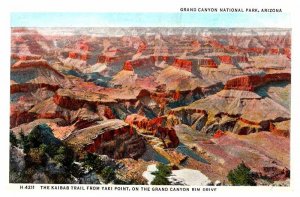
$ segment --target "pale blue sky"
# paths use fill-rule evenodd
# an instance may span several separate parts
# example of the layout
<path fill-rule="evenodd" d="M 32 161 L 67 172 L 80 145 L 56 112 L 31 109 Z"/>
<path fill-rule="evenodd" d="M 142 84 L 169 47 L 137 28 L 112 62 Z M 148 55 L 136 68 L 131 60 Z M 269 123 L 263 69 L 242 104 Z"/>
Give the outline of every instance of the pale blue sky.
<path fill-rule="evenodd" d="M 11 26 L 14 27 L 90 27 L 134 27 L 176 27 L 180 26 L 193 27 L 291 27 L 290 15 L 286 13 L 219 13 L 203 13 L 197 12 L 189 13 L 185 12 L 167 13 L 72 13 L 68 12 L 62 13 L 50 13 L 29 12 L 19 13 L 11 13 Z"/>

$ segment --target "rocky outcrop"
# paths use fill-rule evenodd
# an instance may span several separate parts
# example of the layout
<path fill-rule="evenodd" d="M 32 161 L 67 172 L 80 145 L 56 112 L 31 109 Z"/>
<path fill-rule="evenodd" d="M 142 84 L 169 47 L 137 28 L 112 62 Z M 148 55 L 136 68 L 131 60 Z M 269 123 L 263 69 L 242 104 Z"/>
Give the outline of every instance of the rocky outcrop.
<path fill-rule="evenodd" d="M 78 52 L 70 51 L 68 57 L 68 58 L 75 59 L 79 59 L 83 61 L 88 61 L 86 60 L 90 59 L 90 54 L 87 52 Z"/>
<path fill-rule="evenodd" d="M 54 118 L 56 119 L 37 119 L 31 122 L 31 119 L 29 123 L 27 123 L 21 124 L 11 129 L 12 132 L 18 137 L 21 132 L 23 132 L 24 135 L 28 135 L 35 126 L 42 124 L 49 124 L 64 125 L 65 123 L 65 121 L 59 118 Z"/>
<path fill-rule="evenodd" d="M 131 62 L 130 61 L 126 61 L 123 67 L 123 70 L 129 71 L 133 71 L 133 67 Z"/>
<path fill-rule="evenodd" d="M 115 116 L 112 110 L 107 106 L 105 106 L 104 109 L 104 117 L 108 118 L 109 119 L 115 119 Z"/>
<path fill-rule="evenodd" d="M 152 61 L 157 62 L 165 61 L 167 64 L 172 64 L 174 61 L 175 57 L 171 55 L 153 55 L 149 56 L 152 58 Z"/>
<path fill-rule="evenodd" d="M 96 108 L 95 106 L 84 103 L 80 108 L 73 109 L 75 108 L 65 108 L 58 105 L 53 101 L 53 97 L 46 100 L 38 103 L 27 112 L 34 114 L 37 119 L 54 119 L 58 118 L 63 119 L 65 123 L 60 126 L 68 126 L 72 127 L 69 129 L 79 129 L 87 127 L 96 124 L 96 122 L 104 119 L 104 109 L 102 108 Z M 61 128 L 63 134 L 65 129 Z M 69 128 L 67 128 L 66 132 L 68 132 Z"/>
<path fill-rule="evenodd" d="M 215 59 L 209 58 L 203 58 L 199 60 L 199 65 L 203 67 L 216 68 L 217 68 L 218 65 L 217 64 L 214 60 Z"/>
<path fill-rule="evenodd" d="M 76 110 L 80 108 L 86 103 L 88 102 L 84 100 L 74 99 L 76 98 L 72 99 L 71 97 L 59 95 L 60 94 L 55 94 L 53 98 L 54 103 L 64 108 L 70 109 L 72 110 Z"/>
<path fill-rule="evenodd" d="M 290 48 L 284 48 L 282 53 L 285 55 L 287 55 L 285 56 L 289 59 L 291 59 L 291 52 Z"/>
<path fill-rule="evenodd" d="M 149 120 L 146 118 L 142 116 L 135 114 L 133 114 L 126 117 L 125 122 L 126 122 L 131 125 L 135 125 L 137 128 L 146 130 L 151 132 L 153 136 L 160 138 L 166 148 L 174 148 L 178 146 L 179 144 L 179 140 L 173 127 L 178 124 L 178 120 L 177 119 L 170 116 L 159 117 Z"/>
<path fill-rule="evenodd" d="M 12 55 L 11 53 L 11 58 L 17 60 L 24 60 L 22 61 L 27 60 L 38 60 L 42 58 L 43 57 L 39 55 L 29 54 L 19 54 L 13 53 Z"/>
<path fill-rule="evenodd" d="M 187 107 L 182 107 L 173 109 L 168 113 L 174 115 L 184 124 L 191 126 L 197 130 L 209 134 L 213 135 L 217 130 L 228 131 L 243 135 L 261 131 L 270 131 L 270 123 L 278 123 L 289 119 L 289 111 L 282 106 L 268 98 L 263 98 L 253 92 L 236 90 L 224 90 L 218 93 L 199 100 L 191 104 Z"/>
<path fill-rule="evenodd" d="M 78 54 L 75 52 L 69 52 L 69 58 L 73 59 L 77 59 L 78 58 Z"/>
<path fill-rule="evenodd" d="M 58 89 L 53 97 L 53 99 L 54 103 L 62 107 L 73 110 L 76 110 L 80 108 L 85 104 L 96 107 L 97 105 L 104 104 L 114 103 L 116 101 L 112 100 L 107 100 L 104 94 L 89 92 L 88 93 L 74 90 L 66 89 Z"/>
<path fill-rule="evenodd" d="M 95 152 L 99 154 L 106 155 L 112 158 L 118 159 L 125 158 L 137 158 L 142 155 L 145 150 L 145 143 L 142 137 L 137 134 L 135 130 L 126 123 L 120 120 L 116 119 L 110 119 L 112 120 L 101 121 L 96 125 L 79 130 L 74 132 L 64 140 L 68 144 L 77 150 L 79 154 L 86 152 L 94 153 Z"/>
<path fill-rule="evenodd" d="M 125 122 L 129 124 L 130 125 L 134 125 L 138 127 L 139 128 L 147 128 L 148 123 L 148 119 L 146 117 L 136 114 L 130 114 L 132 115 L 128 115 L 125 120 Z"/>
<path fill-rule="evenodd" d="M 289 151 L 289 138 L 279 137 L 269 132 L 262 132 L 249 135 L 240 136 L 229 132 L 219 132 L 221 135 L 210 140 L 210 143 L 206 141 L 199 141 L 199 143 L 195 146 L 204 153 L 211 166 L 217 166 L 213 169 L 214 171 L 218 165 L 219 170 L 224 172 L 224 175 L 217 175 L 222 179 L 222 176 L 227 175 L 229 171 L 236 168 L 236 166 L 243 162 L 250 167 L 252 172 L 258 177 L 263 177 L 273 181 L 289 179 L 290 175 L 289 166 L 290 166 Z M 199 168 L 204 170 L 205 173 L 208 170 L 204 168 Z"/>
<path fill-rule="evenodd" d="M 207 121 L 207 113 L 205 110 L 197 109 L 186 109 L 182 108 L 184 109 L 173 110 L 169 111 L 169 115 L 173 115 L 177 117 L 180 122 L 177 123 L 180 124 L 184 124 L 190 126 L 194 129 L 200 131 L 205 125 Z"/>
<path fill-rule="evenodd" d="M 137 59 L 131 60 L 126 61 L 124 65 L 123 69 L 129 69 L 131 71 L 135 69 L 133 68 L 138 68 L 138 67 L 154 65 L 154 63 L 155 63 L 153 58 L 146 56 L 148 57 L 141 57 Z"/>
<path fill-rule="evenodd" d="M 10 169 L 20 173 L 21 172 L 25 169 L 25 153 L 24 155 L 23 150 L 17 147 L 10 145 Z"/>
<path fill-rule="evenodd" d="M 290 120 L 288 120 L 286 121 L 270 123 L 270 132 L 274 133 L 276 135 L 287 137 L 291 136 L 290 135 Z"/>
<path fill-rule="evenodd" d="M 52 46 L 52 42 L 39 33 L 35 30 L 31 30 L 27 29 L 22 32 L 12 32 L 12 52 L 16 52 L 29 54 L 44 55 L 48 52 L 49 52 L 49 48 Z"/>
<path fill-rule="evenodd" d="M 258 87 L 271 82 L 286 81 L 290 81 L 291 79 L 291 74 L 289 73 L 275 73 L 271 74 L 267 74 L 262 76 L 257 75 L 245 76 L 236 77 L 227 81 L 227 82 L 225 85 L 224 89 L 231 89 L 242 90 L 253 91 Z"/>
<path fill-rule="evenodd" d="M 117 58 L 115 57 L 111 57 L 103 55 L 99 55 L 98 58 L 97 63 L 110 63 L 114 62 Z"/>
<path fill-rule="evenodd" d="M 232 64 L 233 63 L 232 58 L 230 55 L 221 55 L 217 56 L 221 63 L 228 64 Z"/>
<path fill-rule="evenodd" d="M 21 124 L 30 122 L 36 119 L 37 115 L 36 114 L 25 111 L 20 111 L 22 112 L 17 111 L 13 111 L 12 113 L 11 111 L 10 120 L 10 127 L 13 128 Z"/>
<path fill-rule="evenodd" d="M 141 42 L 138 47 L 137 52 L 137 53 L 141 53 L 145 51 L 147 48 L 147 44 L 145 42 Z"/>
<path fill-rule="evenodd" d="M 17 92 L 12 92 L 11 96 L 10 117 L 10 121 L 11 127 L 14 127 L 20 124 L 30 122 L 35 119 L 40 117 L 38 117 L 38 115 L 33 112 L 30 111 L 31 108 L 47 99 L 51 98 L 54 94 L 54 92 L 49 90 L 46 88 L 42 88 L 36 87 L 39 88 L 34 90 L 30 88 L 30 92 L 27 88 L 24 92 L 19 91 Z"/>
<path fill-rule="evenodd" d="M 265 53 L 265 49 L 263 48 L 259 48 L 255 47 L 257 48 L 251 47 L 253 48 L 248 48 L 247 50 L 250 55 L 261 55 Z"/>
<path fill-rule="evenodd" d="M 41 83 L 39 84 L 26 83 L 24 84 L 12 84 L 10 87 L 10 93 L 12 94 L 20 92 L 30 92 L 34 91 L 38 89 L 45 88 L 48 90 L 52 91 L 56 91 L 60 86 L 58 85 L 54 85 Z"/>
<path fill-rule="evenodd" d="M 236 55 L 232 57 L 232 60 L 234 64 L 239 63 L 248 63 L 249 61 L 248 57 L 246 56 L 238 55 Z"/>
<path fill-rule="evenodd" d="M 38 89 L 45 88 L 51 91 L 56 91 L 59 87 L 66 86 L 66 87 L 70 85 L 70 82 L 60 73 L 49 65 L 46 60 L 39 59 L 41 60 L 33 60 L 19 61 L 14 64 L 11 69 L 11 94 L 19 92 L 29 92 L 34 91 Z"/>
<path fill-rule="evenodd" d="M 192 72 L 192 65 L 193 67 L 192 61 L 190 61 L 188 60 L 175 58 L 175 62 L 174 60 L 173 66 L 180 69 L 185 70 L 189 72 Z"/>
<path fill-rule="evenodd" d="M 33 68 L 44 68 L 50 70 L 59 76 L 63 78 L 65 77 L 62 74 L 51 67 L 46 60 L 37 58 L 38 59 L 25 60 L 21 60 L 17 62 L 13 65 L 12 66 L 12 71 L 17 71 L 18 69 Z"/>
<path fill-rule="evenodd" d="M 269 54 L 274 55 L 279 55 L 280 51 L 280 49 L 278 48 L 270 48 L 269 50 Z"/>

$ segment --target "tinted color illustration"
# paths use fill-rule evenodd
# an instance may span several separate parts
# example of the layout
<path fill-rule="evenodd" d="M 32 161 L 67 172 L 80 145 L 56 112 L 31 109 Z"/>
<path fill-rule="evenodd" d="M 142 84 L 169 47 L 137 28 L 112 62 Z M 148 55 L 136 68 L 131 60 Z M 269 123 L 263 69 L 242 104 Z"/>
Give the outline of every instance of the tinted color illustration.
<path fill-rule="evenodd" d="M 290 99 L 291 77 L 291 30 L 278 28 L 246 28 L 146 27 L 66 28 L 30 28 L 12 27 L 11 32 L 10 137 L 10 183 L 120 184 L 185 185 L 262 185 L 289 186 L 290 166 Z"/>

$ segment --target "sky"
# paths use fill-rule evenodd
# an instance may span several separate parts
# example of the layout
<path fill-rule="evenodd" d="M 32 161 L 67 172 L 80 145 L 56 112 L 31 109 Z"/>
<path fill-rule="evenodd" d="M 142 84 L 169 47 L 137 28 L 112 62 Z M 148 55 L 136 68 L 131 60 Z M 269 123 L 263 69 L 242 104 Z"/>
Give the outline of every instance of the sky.
<path fill-rule="evenodd" d="M 11 15 L 11 26 L 14 27 L 278 27 L 287 28 L 291 27 L 290 15 L 287 13 L 245 13 L 247 12 L 239 13 L 222 13 L 218 12 L 216 13 L 186 12 L 162 13 L 87 13 L 61 12 L 63 13 L 53 12 L 46 12 L 42 13 L 38 12 L 13 12 Z"/>

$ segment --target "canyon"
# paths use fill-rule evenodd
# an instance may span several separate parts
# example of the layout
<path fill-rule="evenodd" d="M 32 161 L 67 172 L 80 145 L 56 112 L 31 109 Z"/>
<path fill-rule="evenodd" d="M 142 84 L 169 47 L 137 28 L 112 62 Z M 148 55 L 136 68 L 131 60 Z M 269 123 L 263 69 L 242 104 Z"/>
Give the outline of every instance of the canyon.
<path fill-rule="evenodd" d="M 204 179 L 203 184 L 215 183 L 230 184 L 227 174 L 242 162 L 254 172 L 258 186 L 264 179 L 270 186 L 278 181 L 289 182 L 290 164 L 290 99 L 291 77 L 291 37 L 289 29 L 268 29 L 261 31 L 257 29 L 228 29 L 223 33 L 222 29 L 188 28 L 91 28 L 63 28 L 61 34 L 58 28 L 11 28 L 11 46 L 10 123 L 10 130 L 18 138 L 29 135 L 31 131 L 39 125 L 44 124 L 50 128 L 56 138 L 75 152 L 76 158 L 82 159 L 87 154 L 104 155 L 124 166 L 118 171 L 121 177 L 129 177 L 142 184 L 147 184 L 147 168 L 160 163 L 170 166 L 174 174 L 180 177 L 185 177 L 185 184 L 201 184 L 201 181 L 191 181 L 184 174 L 191 176 L 192 172 Z"/>

